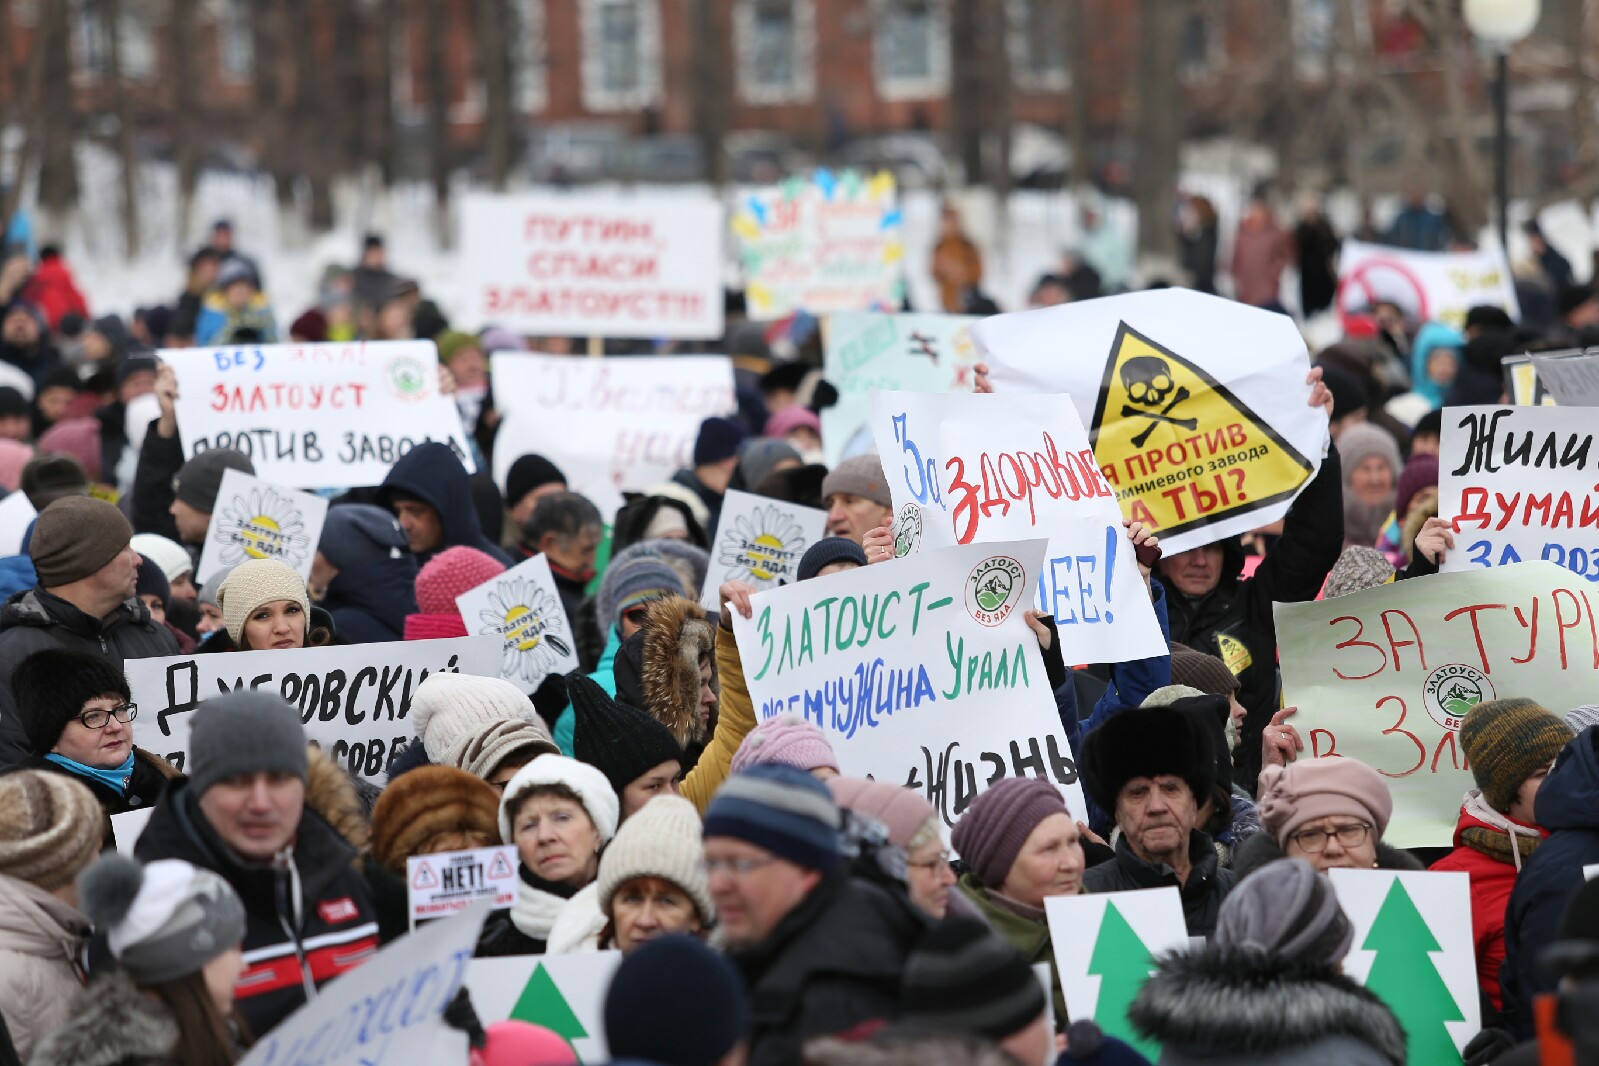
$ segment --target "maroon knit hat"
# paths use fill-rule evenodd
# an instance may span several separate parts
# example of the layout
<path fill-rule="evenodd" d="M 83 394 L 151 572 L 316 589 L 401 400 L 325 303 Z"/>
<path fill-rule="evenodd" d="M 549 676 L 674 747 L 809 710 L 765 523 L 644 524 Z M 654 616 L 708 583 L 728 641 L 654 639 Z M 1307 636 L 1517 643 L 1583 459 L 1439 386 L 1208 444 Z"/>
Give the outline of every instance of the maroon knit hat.
<path fill-rule="evenodd" d="M 953 828 L 951 842 L 961 858 L 985 887 L 997 887 L 1003 883 L 1028 837 L 1041 821 L 1053 814 L 1069 814 L 1064 798 L 1053 783 L 1040 777 L 1006 778 L 983 792 L 959 819 Z"/>
<path fill-rule="evenodd" d="M 485 583 L 506 570 L 504 565 L 484 552 L 464 546 L 455 546 L 439 553 L 423 566 L 414 581 L 419 613 L 434 615 L 457 615 L 456 597 Z"/>

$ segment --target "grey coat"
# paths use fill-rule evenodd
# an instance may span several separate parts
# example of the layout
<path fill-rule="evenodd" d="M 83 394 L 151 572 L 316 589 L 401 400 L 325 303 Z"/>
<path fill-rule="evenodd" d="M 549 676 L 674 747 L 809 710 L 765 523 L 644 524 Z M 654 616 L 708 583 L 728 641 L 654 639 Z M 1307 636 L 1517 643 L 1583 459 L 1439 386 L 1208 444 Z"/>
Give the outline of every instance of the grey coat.
<path fill-rule="evenodd" d="M 164 1008 L 138 989 L 127 975 L 119 972 L 97 979 L 71 1002 L 68 1023 L 41 1041 L 28 1066 L 162 1066 L 175 1061 L 180 1035 L 177 1025 Z"/>

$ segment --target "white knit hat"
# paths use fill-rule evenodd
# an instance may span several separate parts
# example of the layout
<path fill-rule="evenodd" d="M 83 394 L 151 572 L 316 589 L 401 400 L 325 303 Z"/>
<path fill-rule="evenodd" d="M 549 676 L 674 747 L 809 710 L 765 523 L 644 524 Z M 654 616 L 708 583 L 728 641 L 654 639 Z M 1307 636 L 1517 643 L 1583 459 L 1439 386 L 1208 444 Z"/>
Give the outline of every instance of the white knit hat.
<path fill-rule="evenodd" d="M 222 611 L 226 629 L 236 644 L 241 643 L 244 625 L 252 613 L 265 604 L 284 600 L 298 603 L 309 621 L 309 604 L 305 582 L 293 568 L 276 559 L 251 559 L 237 565 L 218 589 L 218 604 Z"/>
<path fill-rule="evenodd" d="M 601 911 L 609 916 L 612 897 L 619 886 L 633 878 L 656 877 L 678 886 L 690 896 L 699 912 L 703 925 L 714 924 L 715 912 L 702 862 L 703 855 L 700 817 L 693 803 L 679 796 L 663 795 L 650 800 L 624 823 L 601 858 L 597 879 L 597 898 Z"/>
<path fill-rule="evenodd" d="M 533 721 L 537 714 L 529 698 L 512 683 L 499 678 L 444 672 L 430 673 L 416 690 L 409 711 L 415 735 L 421 739 L 430 761 L 443 765 L 457 765 L 445 753 L 484 727 L 508 720 Z"/>
<path fill-rule="evenodd" d="M 616 834 L 621 813 L 618 798 L 605 776 L 596 768 L 567 756 L 546 754 L 538 756 L 516 773 L 506 787 L 500 804 L 499 819 L 502 840 L 511 841 L 514 836 L 509 812 L 522 795 L 540 786 L 562 785 L 572 790 L 579 798 L 599 834 L 601 845 L 608 843 Z"/>
<path fill-rule="evenodd" d="M 194 564 L 187 550 L 177 543 L 161 535 L 149 533 L 138 533 L 131 539 L 130 546 L 140 554 L 151 560 L 163 573 L 169 582 L 173 582 L 185 574 L 193 574 Z"/>

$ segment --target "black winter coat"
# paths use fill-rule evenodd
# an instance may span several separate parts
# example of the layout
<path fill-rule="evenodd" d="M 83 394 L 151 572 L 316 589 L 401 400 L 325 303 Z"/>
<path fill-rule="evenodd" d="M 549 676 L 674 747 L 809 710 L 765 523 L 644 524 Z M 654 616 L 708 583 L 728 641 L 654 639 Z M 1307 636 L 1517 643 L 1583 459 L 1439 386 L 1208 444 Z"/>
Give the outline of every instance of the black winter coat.
<path fill-rule="evenodd" d="M 135 746 L 133 770 L 126 791 L 120 794 L 99 779 L 83 776 L 43 757 L 37 757 L 32 762 L 30 768 L 64 775 L 89 788 L 99 802 L 107 818 L 102 851 L 116 850 L 116 841 L 109 817 L 154 806 L 168 780 L 177 776 L 177 771 L 161 757 Z"/>
<path fill-rule="evenodd" d="M 1189 854 L 1192 866 L 1186 882 L 1180 882 L 1170 866 L 1148 864 L 1133 853 L 1124 834 L 1117 842 L 1115 858 L 1090 868 L 1084 873 L 1083 884 L 1089 893 L 1105 893 L 1165 887 L 1179 888 L 1189 936 L 1210 936 L 1215 930 L 1222 901 L 1235 885 L 1239 875 L 1232 870 L 1221 868 L 1213 841 L 1208 835 L 1194 829 L 1190 836 Z"/>
<path fill-rule="evenodd" d="M 37 587 L 12 596 L 0 610 L 0 767 L 25 764 L 34 753 L 21 726 L 10 684 L 12 674 L 24 658 L 43 649 L 62 649 L 104 656 L 120 669 L 126 659 L 179 655 L 178 643 L 169 630 L 153 621 L 147 609 L 134 598 L 126 601 L 104 619 L 94 619 L 70 603 Z"/>
<path fill-rule="evenodd" d="M 418 565 L 424 565 L 438 552 L 450 547 L 465 546 L 482 551 L 509 567 L 512 560 L 499 546 L 483 534 L 473 497 L 469 476 L 461 462 L 447 445 L 436 442 L 427 442 L 417 446 L 396 461 L 384 480 L 378 494 L 379 504 L 393 511 L 395 493 L 418 499 L 432 507 L 439 514 L 443 535 L 442 545 L 434 551 L 415 555 Z"/>
<path fill-rule="evenodd" d="M 173 480 L 185 461 L 180 438 L 176 434 L 170 438 L 161 438 L 156 429 L 156 420 L 152 420 L 141 445 L 131 494 L 130 521 L 136 533 L 155 533 L 179 543 L 179 537 L 175 520 L 169 512 L 174 499 Z"/>
<path fill-rule="evenodd" d="M 398 641 L 403 639 L 404 617 L 417 612 L 414 585 L 418 567 L 415 557 L 407 553 L 398 557 L 340 571 L 329 583 L 326 594 L 318 605 L 330 614 L 334 630 L 341 643 L 352 644 Z"/>

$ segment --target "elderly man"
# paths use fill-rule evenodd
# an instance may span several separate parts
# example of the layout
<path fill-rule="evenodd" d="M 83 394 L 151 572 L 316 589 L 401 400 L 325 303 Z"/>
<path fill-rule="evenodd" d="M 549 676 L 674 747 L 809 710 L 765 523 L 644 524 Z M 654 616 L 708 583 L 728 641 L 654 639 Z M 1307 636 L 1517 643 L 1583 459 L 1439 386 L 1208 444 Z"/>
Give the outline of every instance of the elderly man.
<path fill-rule="evenodd" d="M 843 460 L 824 479 L 822 487 L 823 502 L 827 512 L 826 533 L 831 537 L 843 537 L 861 545 L 867 533 L 876 528 L 891 526 L 893 519 L 892 498 L 881 460 L 875 454 L 856 456 Z"/>

